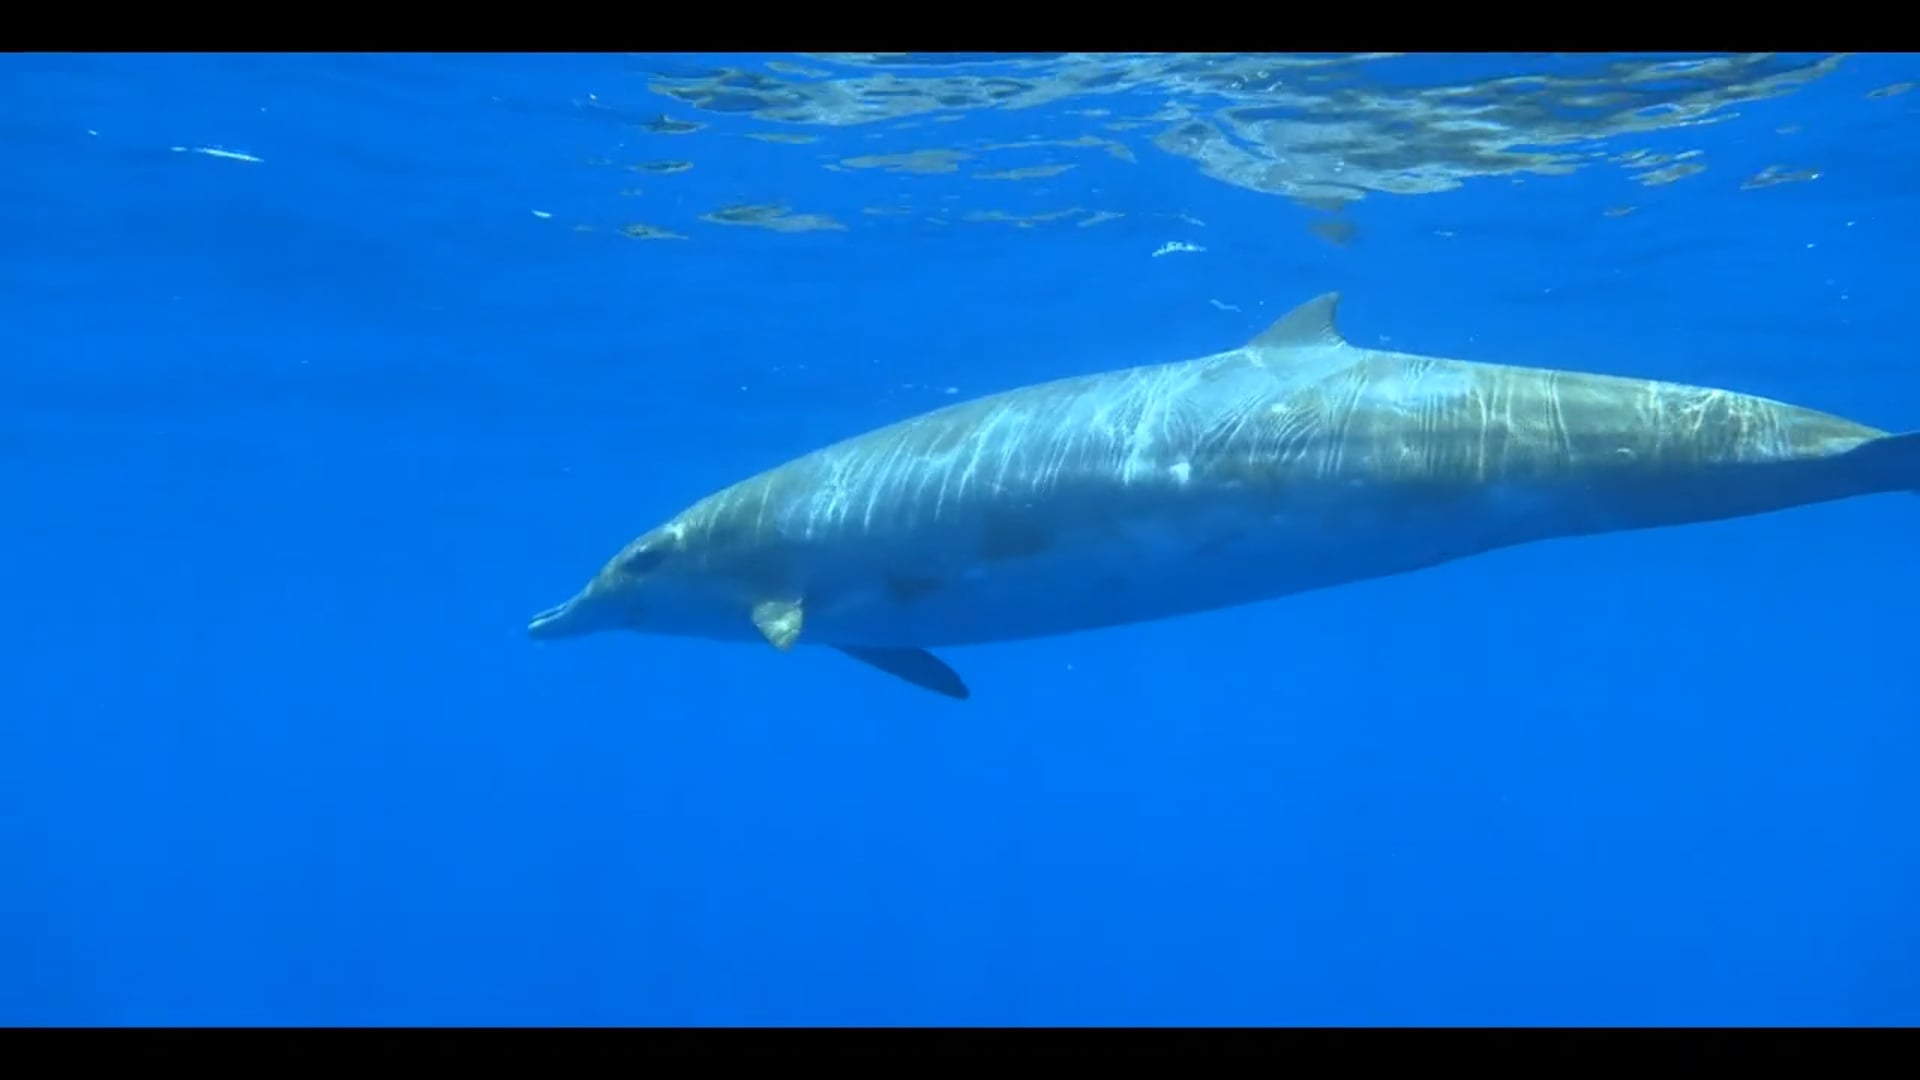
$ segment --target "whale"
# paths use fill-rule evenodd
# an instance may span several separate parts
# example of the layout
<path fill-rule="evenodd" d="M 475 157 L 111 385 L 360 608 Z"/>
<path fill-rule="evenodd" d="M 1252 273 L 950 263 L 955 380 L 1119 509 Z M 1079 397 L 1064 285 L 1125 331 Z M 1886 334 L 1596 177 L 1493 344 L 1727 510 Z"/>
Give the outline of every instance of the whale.
<path fill-rule="evenodd" d="M 1604 373 L 1479 362 L 1354 346 L 1338 329 L 1339 292 L 1303 302 L 1242 345 L 1205 356 L 1066 377 L 959 402 L 818 448 L 706 496 L 627 542 L 566 600 L 531 617 L 526 633 L 540 642 L 618 631 L 770 645 L 782 652 L 817 645 L 946 698 L 969 699 L 970 687 L 937 650 L 1082 632 L 1196 614 L 1420 570 L 1508 547 L 1565 538 L 1711 522 L 1920 487 L 1920 432 L 1893 433 L 1829 413 L 1731 390 Z"/>

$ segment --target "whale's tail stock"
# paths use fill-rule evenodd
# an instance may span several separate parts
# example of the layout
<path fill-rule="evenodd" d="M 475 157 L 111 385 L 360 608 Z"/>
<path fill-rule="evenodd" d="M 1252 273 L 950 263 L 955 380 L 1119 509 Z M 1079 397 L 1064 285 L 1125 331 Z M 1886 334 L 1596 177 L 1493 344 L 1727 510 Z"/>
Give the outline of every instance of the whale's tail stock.
<path fill-rule="evenodd" d="M 1866 441 L 1841 456 L 1864 494 L 1905 491 L 1920 495 L 1920 430 L 1889 434 Z"/>

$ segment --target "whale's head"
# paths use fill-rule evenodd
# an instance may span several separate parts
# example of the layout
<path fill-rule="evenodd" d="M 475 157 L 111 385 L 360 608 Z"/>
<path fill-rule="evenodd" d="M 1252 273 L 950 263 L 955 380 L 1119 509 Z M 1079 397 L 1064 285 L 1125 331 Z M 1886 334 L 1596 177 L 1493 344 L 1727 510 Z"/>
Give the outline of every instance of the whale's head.
<path fill-rule="evenodd" d="M 559 640 L 616 631 L 669 635 L 732 637 L 751 630 L 747 606 L 724 581 L 711 574 L 709 561 L 688 547 L 686 530 L 676 521 L 641 535 L 607 561 L 589 582 L 565 602 L 536 613 L 528 623 L 528 635 L 535 640 Z"/>

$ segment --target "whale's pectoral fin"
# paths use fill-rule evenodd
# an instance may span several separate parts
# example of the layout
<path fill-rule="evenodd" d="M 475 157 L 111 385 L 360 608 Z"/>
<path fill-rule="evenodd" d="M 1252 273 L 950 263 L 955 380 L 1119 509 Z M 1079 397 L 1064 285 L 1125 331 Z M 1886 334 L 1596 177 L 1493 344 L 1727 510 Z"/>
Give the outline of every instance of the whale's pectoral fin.
<path fill-rule="evenodd" d="M 790 650 L 798 640 L 803 627 L 804 616 L 801 604 L 794 601 L 763 601 L 752 609 L 752 620 L 759 631 L 774 647 L 784 652 Z"/>
<path fill-rule="evenodd" d="M 834 646 L 837 650 L 852 658 L 917 686 L 955 699 L 964 700 L 970 698 L 970 690 L 958 674 L 944 662 L 926 650 L 861 647 L 857 646 Z"/>

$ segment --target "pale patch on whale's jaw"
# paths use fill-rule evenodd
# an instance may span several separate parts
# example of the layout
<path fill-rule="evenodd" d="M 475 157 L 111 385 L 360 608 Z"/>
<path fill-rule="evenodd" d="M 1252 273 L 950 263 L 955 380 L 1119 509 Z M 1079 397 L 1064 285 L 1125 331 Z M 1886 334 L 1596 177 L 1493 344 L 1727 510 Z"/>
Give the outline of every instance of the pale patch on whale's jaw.
<path fill-rule="evenodd" d="M 584 628 L 581 621 L 571 617 L 571 603 L 558 605 L 540 612 L 533 616 L 526 627 L 530 638 L 537 641 L 556 640 L 582 636 L 594 631 Z"/>
<path fill-rule="evenodd" d="M 583 591 L 565 602 L 539 612 L 530 619 L 527 628 L 528 637 L 537 641 L 549 641 L 583 637 L 623 628 L 626 624 L 625 612 L 620 604 L 590 589 Z"/>

